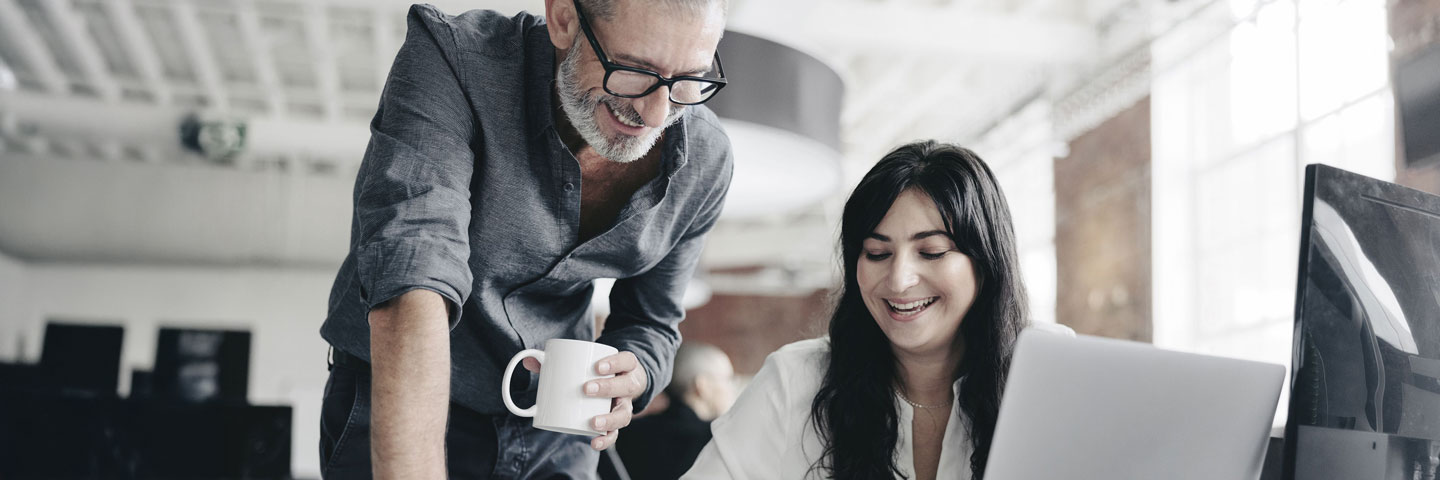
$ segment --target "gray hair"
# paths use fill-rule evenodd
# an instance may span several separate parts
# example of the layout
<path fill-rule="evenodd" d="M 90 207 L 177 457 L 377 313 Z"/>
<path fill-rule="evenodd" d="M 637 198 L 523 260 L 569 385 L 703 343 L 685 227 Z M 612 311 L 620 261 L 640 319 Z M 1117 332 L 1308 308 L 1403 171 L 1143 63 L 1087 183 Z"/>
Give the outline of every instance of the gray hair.
<path fill-rule="evenodd" d="M 714 4 L 718 3 L 723 16 L 728 12 L 728 0 L 629 0 L 633 1 L 643 1 L 651 5 L 656 5 L 677 11 L 693 15 L 703 14 Z M 622 0 L 579 0 L 583 5 L 585 12 L 590 16 L 599 20 L 610 21 L 614 19 L 617 11 L 617 2 Z"/>
<path fill-rule="evenodd" d="M 690 390 L 699 376 L 707 374 L 721 374 L 730 361 L 728 356 L 721 349 L 708 344 L 688 342 L 680 345 L 675 356 L 672 380 L 664 391 L 675 401 L 680 401 L 686 392 Z"/>

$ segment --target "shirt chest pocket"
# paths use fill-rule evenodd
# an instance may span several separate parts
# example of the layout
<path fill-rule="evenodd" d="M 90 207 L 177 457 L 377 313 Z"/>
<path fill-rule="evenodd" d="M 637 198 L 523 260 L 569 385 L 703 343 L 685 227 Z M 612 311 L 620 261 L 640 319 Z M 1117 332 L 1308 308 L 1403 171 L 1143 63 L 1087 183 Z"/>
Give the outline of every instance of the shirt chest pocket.
<path fill-rule="evenodd" d="M 659 225 L 648 222 L 636 222 L 632 219 L 587 242 L 570 255 L 566 260 L 568 272 L 582 278 L 629 278 L 644 274 L 662 262 L 675 244 L 669 225 Z"/>

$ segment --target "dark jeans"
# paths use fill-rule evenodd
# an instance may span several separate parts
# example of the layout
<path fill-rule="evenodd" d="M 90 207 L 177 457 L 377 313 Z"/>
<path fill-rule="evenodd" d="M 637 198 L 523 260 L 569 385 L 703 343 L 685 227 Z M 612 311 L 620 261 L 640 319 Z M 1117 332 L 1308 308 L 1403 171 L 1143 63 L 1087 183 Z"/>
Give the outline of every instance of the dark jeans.
<path fill-rule="evenodd" d="M 505 479 L 595 479 L 599 453 L 589 447 L 589 438 L 534 429 L 530 419 L 507 415 L 484 415 L 451 402 L 446 437 L 448 477 L 460 479 L 482 478 Z M 370 445 L 370 401 L 371 379 L 368 365 L 337 350 L 325 391 L 320 429 L 320 457 L 323 477 L 337 479 L 371 478 Z"/>

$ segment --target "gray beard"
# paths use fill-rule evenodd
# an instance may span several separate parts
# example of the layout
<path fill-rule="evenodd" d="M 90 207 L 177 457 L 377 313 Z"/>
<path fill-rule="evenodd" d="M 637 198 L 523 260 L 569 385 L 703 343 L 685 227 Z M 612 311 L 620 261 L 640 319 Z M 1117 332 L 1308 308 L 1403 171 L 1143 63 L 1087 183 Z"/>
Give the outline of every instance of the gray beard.
<path fill-rule="evenodd" d="M 680 118 L 684 111 L 684 107 L 672 105 L 663 125 L 644 136 L 636 137 L 617 133 L 612 137 L 607 136 L 598 126 L 597 115 L 610 115 L 600 107 L 602 103 L 618 115 L 634 123 L 643 124 L 643 119 L 633 107 L 623 99 L 603 93 L 587 94 L 579 85 L 580 38 L 578 38 L 559 67 L 557 82 L 557 92 L 561 106 L 568 120 L 584 141 L 603 157 L 618 163 L 630 163 L 643 157 L 657 142 L 662 132 Z"/>

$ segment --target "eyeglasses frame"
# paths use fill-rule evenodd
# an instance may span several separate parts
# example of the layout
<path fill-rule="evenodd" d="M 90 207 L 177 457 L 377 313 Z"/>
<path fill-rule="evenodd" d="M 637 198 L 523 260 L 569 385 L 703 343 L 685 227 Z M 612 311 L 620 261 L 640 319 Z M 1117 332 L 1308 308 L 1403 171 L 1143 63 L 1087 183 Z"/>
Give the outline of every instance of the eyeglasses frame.
<path fill-rule="evenodd" d="M 695 105 L 702 104 L 710 100 L 727 84 L 718 50 L 713 57 L 720 78 L 709 78 L 689 76 L 680 76 L 668 78 L 653 71 L 620 64 L 610 61 L 600 45 L 593 31 L 588 18 L 580 4 L 580 0 L 573 0 L 580 26 L 592 48 L 605 71 L 602 87 L 609 94 L 623 98 L 638 98 L 646 96 L 652 93 L 661 86 L 670 87 L 672 96 L 668 98 L 672 103 L 683 105 Z M 622 70 L 655 78 L 656 82 L 640 94 L 622 94 L 612 91 L 608 85 L 611 74 Z M 673 97 L 673 85 L 681 81 L 696 81 L 710 84 L 716 91 L 698 102 L 689 103 L 676 101 Z"/>

